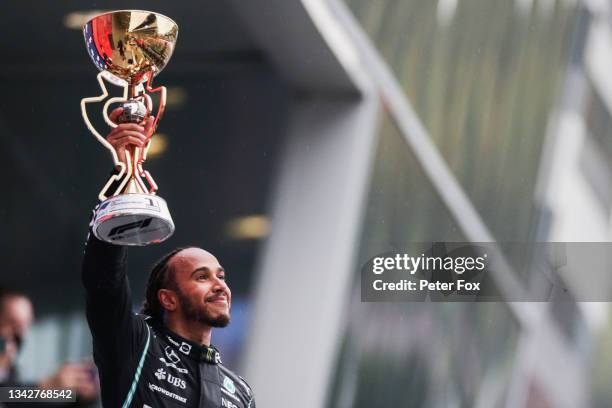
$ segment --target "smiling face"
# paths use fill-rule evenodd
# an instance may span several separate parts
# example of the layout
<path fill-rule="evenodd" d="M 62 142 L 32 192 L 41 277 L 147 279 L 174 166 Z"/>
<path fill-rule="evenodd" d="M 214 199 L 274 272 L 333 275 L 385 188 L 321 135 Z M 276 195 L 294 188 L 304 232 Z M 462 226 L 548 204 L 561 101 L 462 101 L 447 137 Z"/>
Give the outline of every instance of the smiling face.
<path fill-rule="evenodd" d="M 176 254 L 170 261 L 168 265 L 171 271 L 171 278 L 175 284 L 175 299 L 164 299 L 164 294 L 160 300 L 167 312 L 181 314 L 186 321 L 195 321 L 211 327 L 226 327 L 230 320 L 231 292 L 225 281 L 225 272 L 215 257 L 210 253 L 199 248 L 188 248 Z M 169 303 L 168 300 L 175 300 Z"/>

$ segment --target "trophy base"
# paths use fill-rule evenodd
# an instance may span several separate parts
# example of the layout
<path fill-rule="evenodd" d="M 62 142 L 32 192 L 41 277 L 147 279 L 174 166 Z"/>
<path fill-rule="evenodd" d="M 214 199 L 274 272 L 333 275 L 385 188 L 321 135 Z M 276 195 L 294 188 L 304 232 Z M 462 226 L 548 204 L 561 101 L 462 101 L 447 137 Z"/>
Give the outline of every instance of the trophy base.
<path fill-rule="evenodd" d="M 142 246 L 162 242 L 173 234 L 175 228 L 165 200 L 158 196 L 147 194 L 121 194 L 107 199 L 101 203 L 94 217 L 93 232 L 98 239 L 115 245 L 134 246 Z"/>

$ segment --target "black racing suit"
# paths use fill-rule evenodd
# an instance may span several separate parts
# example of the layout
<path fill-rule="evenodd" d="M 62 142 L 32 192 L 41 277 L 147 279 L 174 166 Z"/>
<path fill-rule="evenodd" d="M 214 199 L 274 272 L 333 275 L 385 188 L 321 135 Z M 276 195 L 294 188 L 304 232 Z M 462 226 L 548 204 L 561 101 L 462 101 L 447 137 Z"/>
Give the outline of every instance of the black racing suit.
<path fill-rule="evenodd" d="M 255 408 L 255 403 L 251 389 L 242 378 L 222 365 L 218 351 L 213 347 L 207 347 L 188 340 L 167 329 L 162 323 L 143 315 L 133 314 L 132 309 L 132 298 L 126 273 L 127 265 L 127 248 L 102 243 L 90 233 L 83 261 L 82 277 L 86 292 L 87 319 L 93 336 L 94 360 L 99 370 L 102 401 L 105 408 L 215 407 L 236 408 Z"/>

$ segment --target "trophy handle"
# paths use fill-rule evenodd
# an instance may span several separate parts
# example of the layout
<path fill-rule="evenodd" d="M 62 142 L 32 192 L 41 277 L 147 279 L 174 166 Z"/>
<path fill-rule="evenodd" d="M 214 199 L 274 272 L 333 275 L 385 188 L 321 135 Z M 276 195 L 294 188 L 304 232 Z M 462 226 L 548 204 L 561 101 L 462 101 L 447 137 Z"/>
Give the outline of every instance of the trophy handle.
<path fill-rule="evenodd" d="M 97 75 L 97 78 L 102 94 L 95 97 L 89 97 L 81 99 L 81 114 L 88 129 L 98 140 L 98 141 L 110 151 L 113 159 L 114 165 L 120 169 L 119 173 L 112 175 L 99 193 L 98 198 L 102 201 L 106 200 L 109 195 L 107 191 L 113 183 L 120 182 L 119 186 L 115 191 L 115 193 L 123 188 L 129 179 L 128 175 L 132 172 L 131 160 L 127 160 L 127 165 L 119 160 L 116 152 L 113 146 L 98 132 L 89 119 L 87 112 L 86 105 L 90 103 L 99 103 L 108 97 L 108 91 L 104 83 L 104 70 Z M 127 96 L 128 88 L 124 86 L 124 92 L 123 97 L 114 97 L 109 99 L 105 104 L 103 110 L 103 116 L 106 123 L 113 128 L 117 126 L 108 117 L 107 109 L 110 103 L 127 101 Z"/>
<path fill-rule="evenodd" d="M 151 183 L 152 179 L 149 174 L 142 169 L 142 164 L 146 159 L 146 154 L 151 144 L 150 138 L 153 132 L 149 131 L 145 136 L 146 144 L 143 149 L 135 146 L 132 151 L 133 155 L 131 160 L 128 159 L 133 166 L 134 171 L 129 173 L 134 179 L 142 191 L 154 195 L 157 190 L 157 186 L 154 182 Z M 147 120 L 153 107 L 152 99 L 139 85 L 134 91 L 131 99 L 137 100 L 142 99 L 147 109 L 147 114 L 143 123 Z M 143 179 L 144 178 L 150 186 L 146 185 Z M 151 125 L 151 129 L 155 128 Z"/>
<path fill-rule="evenodd" d="M 152 128 L 151 126 L 150 134 L 146 136 L 149 138 L 157 128 L 157 125 L 163 114 L 165 110 L 167 90 L 165 86 L 160 86 L 156 88 L 152 88 L 151 84 L 154 76 L 150 75 L 146 84 L 146 90 L 150 93 L 160 93 L 160 97 L 158 110 Z"/>
<path fill-rule="evenodd" d="M 135 157 L 134 166 L 139 177 L 138 178 L 142 188 L 150 194 L 154 194 L 158 191 L 158 186 L 148 171 L 143 170 L 142 164 L 146 159 L 146 155 L 151 144 L 150 139 L 157 127 L 159 121 L 163 115 L 165 110 L 167 90 L 165 86 L 160 86 L 154 89 L 151 85 L 153 79 L 153 75 L 149 74 L 145 89 L 150 93 L 160 93 L 159 106 L 152 126 L 146 136 L 147 144 L 144 149 L 141 150 L 137 148 L 135 152 Z M 152 106 L 151 97 L 144 92 L 142 95 L 147 102 L 147 107 Z M 144 185 L 143 179 L 147 181 L 148 187 Z M 149 109 L 150 112 L 153 109 Z"/>
<path fill-rule="evenodd" d="M 142 163 L 146 160 L 146 156 L 151 145 L 151 140 L 149 139 L 147 144 L 142 151 L 142 155 L 141 158 L 136 165 L 136 167 L 142 182 L 142 178 L 147 181 L 148 187 L 143 188 L 150 194 L 154 194 L 158 191 L 158 186 L 150 174 L 147 170 L 143 170 Z"/>

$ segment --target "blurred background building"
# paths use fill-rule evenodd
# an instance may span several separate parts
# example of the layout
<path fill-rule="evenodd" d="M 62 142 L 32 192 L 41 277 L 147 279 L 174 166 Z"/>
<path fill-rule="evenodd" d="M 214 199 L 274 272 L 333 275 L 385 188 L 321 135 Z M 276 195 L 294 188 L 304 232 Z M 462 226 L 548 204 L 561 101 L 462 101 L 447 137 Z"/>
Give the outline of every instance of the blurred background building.
<path fill-rule="evenodd" d="M 191 244 L 211 249 L 225 266 L 234 295 L 233 324 L 213 334 L 227 364 L 245 375 L 255 390 L 259 407 L 576 407 L 612 405 L 612 326 L 609 303 L 580 302 L 579 270 L 564 268 L 545 289 L 554 294 L 548 303 L 361 303 L 359 283 L 361 265 L 377 254 L 401 250 L 409 242 L 462 241 L 507 243 L 609 241 L 612 204 L 612 3 L 608 0 L 265 0 L 214 2 L 110 1 L 102 3 L 69 0 L 60 3 L 4 2 L 0 68 L 0 164 L 4 178 L 0 214 L 0 283 L 22 289 L 33 297 L 38 318 L 19 361 L 23 377 L 33 380 L 49 373 L 60 363 L 88 358 L 91 352 L 79 272 L 87 221 L 111 164 L 107 151 L 87 132 L 79 113 L 80 98 L 99 94 L 95 68 L 87 56 L 80 29 L 89 18 L 103 10 L 142 8 L 164 13 L 180 24 L 176 53 L 156 82 L 169 87 L 168 107 L 147 164 L 171 210 L 178 231 L 162 245 L 130 250 L 130 276 L 136 310 L 143 296 L 144 282 L 154 260 L 174 247 Z M 508 256 L 511 266 L 504 279 L 526 286 L 543 284 L 520 274 L 521 256 Z M 598 276 L 604 294 L 612 295 L 612 279 Z"/>

